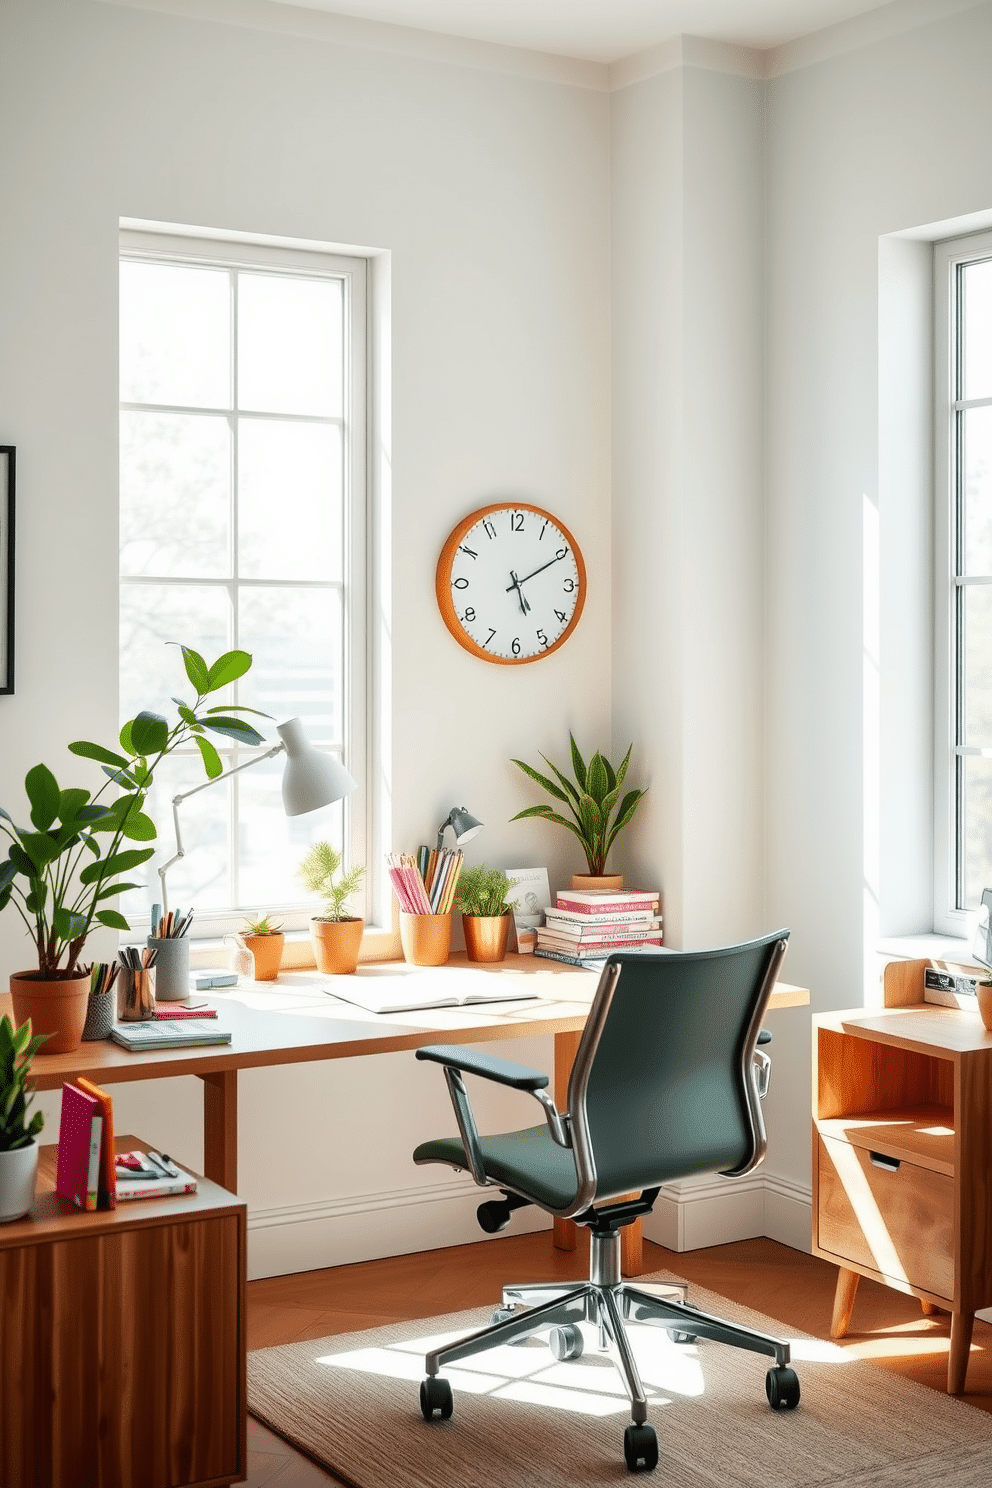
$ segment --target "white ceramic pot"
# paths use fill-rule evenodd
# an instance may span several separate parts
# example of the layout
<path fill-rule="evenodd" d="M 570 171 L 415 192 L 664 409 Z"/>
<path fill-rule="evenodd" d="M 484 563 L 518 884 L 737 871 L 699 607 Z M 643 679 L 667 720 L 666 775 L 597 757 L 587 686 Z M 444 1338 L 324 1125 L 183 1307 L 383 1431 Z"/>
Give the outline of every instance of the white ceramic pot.
<path fill-rule="evenodd" d="M 32 1209 L 34 1202 L 39 1148 L 33 1139 L 27 1146 L 10 1151 L 0 1151 L 0 1223 L 6 1223 L 22 1217 Z"/>

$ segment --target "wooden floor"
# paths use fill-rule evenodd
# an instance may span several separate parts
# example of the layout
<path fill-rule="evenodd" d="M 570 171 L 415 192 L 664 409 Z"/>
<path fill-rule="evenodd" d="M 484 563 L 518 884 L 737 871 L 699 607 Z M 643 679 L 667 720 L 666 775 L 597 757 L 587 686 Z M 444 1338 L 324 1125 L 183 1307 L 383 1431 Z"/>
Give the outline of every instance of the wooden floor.
<path fill-rule="evenodd" d="M 352 1331 L 495 1303 L 504 1283 L 587 1275 L 587 1246 L 573 1253 L 554 1250 L 546 1232 L 253 1282 L 248 1286 L 248 1349 Z M 824 1262 L 766 1239 L 758 1239 L 679 1254 L 645 1243 L 645 1271 L 666 1267 L 692 1282 L 754 1308 L 797 1329 L 828 1338 L 836 1269 Z M 842 1346 L 863 1359 L 938 1389 L 945 1387 L 949 1325 L 947 1315 L 924 1317 L 916 1300 L 862 1279 L 854 1311 L 851 1334 Z M 304 1488 L 339 1482 L 250 1417 L 248 1488 Z M 965 1401 L 992 1413 L 992 1326 L 976 1321 Z"/>

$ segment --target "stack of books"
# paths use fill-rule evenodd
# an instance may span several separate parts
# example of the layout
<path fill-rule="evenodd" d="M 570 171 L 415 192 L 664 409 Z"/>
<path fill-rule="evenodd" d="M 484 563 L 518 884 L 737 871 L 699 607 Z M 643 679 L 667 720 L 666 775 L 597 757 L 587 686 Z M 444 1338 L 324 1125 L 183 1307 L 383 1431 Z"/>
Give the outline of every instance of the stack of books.
<path fill-rule="evenodd" d="M 568 890 L 556 894 L 556 907 L 545 910 L 545 924 L 537 930 L 536 955 L 577 965 L 598 964 L 611 953 L 660 946 L 662 942 L 662 920 L 659 913 L 660 895 L 658 891 L 642 890 Z"/>

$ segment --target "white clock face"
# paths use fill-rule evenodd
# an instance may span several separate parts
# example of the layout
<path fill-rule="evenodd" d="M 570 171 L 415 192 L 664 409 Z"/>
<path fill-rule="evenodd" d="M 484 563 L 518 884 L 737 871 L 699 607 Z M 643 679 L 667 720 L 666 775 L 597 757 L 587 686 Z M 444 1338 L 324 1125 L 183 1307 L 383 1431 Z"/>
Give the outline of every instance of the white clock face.
<path fill-rule="evenodd" d="M 474 644 L 491 659 L 509 662 L 535 659 L 553 647 L 569 628 L 582 598 L 582 578 L 572 542 L 548 514 L 528 508 L 507 506 L 484 514 L 463 533 L 452 556 L 450 572 L 450 596 L 456 622 Z"/>

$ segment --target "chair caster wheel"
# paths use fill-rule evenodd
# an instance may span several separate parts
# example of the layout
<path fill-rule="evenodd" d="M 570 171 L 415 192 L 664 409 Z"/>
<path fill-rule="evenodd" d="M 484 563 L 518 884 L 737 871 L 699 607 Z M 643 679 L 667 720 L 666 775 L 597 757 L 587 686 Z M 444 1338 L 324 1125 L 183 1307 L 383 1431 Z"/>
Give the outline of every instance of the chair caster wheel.
<path fill-rule="evenodd" d="M 696 1334 L 675 1328 L 668 1328 L 666 1331 L 671 1341 L 676 1344 L 682 1344 L 686 1345 L 695 1343 L 698 1339 Z"/>
<path fill-rule="evenodd" d="M 552 1355 L 558 1361 L 574 1360 L 582 1356 L 584 1348 L 584 1342 L 582 1334 L 578 1326 L 572 1323 L 552 1328 L 549 1338 L 549 1343 Z"/>
<path fill-rule="evenodd" d="M 493 1312 L 490 1319 L 490 1326 L 509 1321 L 515 1316 L 514 1310 L 508 1307 L 498 1306 Z"/>
<path fill-rule="evenodd" d="M 453 1412 L 453 1399 L 450 1384 L 446 1379 L 438 1376 L 427 1376 L 420 1385 L 420 1406 L 425 1421 L 432 1421 L 437 1413 L 441 1419 L 449 1419 Z"/>
<path fill-rule="evenodd" d="M 769 1370 L 766 1375 L 766 1392 L 769 1404 L 774 1410 L 792 1410 L 800 1403 L 800 1383 L 796 1372 L 788 1367 L 778 1366 Z"/>
<path fill-rule="evenodd" d="M 658 1464 L 658 1445 L 656 1431 L 648 1424 L 632 1424 L 625 1429 L 624 1438 L 624 1455 L 627 1467 L 631 1472 L 644 1471 L 653 1471 Z"/>

